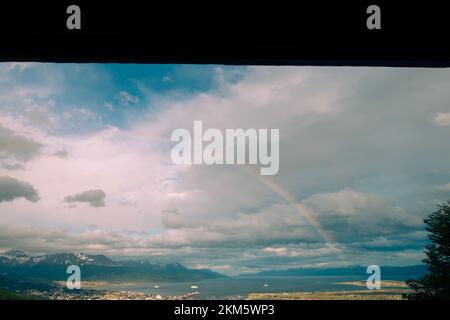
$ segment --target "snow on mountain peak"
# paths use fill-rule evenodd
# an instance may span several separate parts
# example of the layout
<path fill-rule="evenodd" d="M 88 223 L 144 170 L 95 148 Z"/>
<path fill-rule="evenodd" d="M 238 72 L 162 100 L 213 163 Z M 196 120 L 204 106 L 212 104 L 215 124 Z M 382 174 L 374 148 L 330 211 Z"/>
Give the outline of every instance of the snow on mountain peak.
<path fill-rule="evenodd" d="M 8 251 L 4 253 L 3 252 L 3 256 L 5 256 L 13 258 L 21 257 L 21 258 L 25 257 L 29 257 L 26 253 L 20 250 L 16 249 L 12 249 Z"/>

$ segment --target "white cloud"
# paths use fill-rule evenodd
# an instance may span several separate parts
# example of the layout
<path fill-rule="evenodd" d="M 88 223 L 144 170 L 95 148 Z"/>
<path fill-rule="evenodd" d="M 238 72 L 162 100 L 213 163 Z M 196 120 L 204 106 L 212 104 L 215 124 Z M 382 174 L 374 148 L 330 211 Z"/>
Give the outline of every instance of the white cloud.
<path fill-rule="evenodd" d="M 114 108 L 112 102 L 105 102 L 104 106 L 110 111 L 113 112 L 114 110 Z"/>
<path fill-rule="evenodd" d="M 173 82 L 173 79 L 169 76 L 167 75 L 162 78 L 162 82 L 169 83 Z"/>
<path fill-rule="evenodd" d="M 125 105 L 135 104 L 139 102 L 141 100 L 136 96 L 132 95 L 125 91 L 122 91 L 119 93 L 122 103 Z"/>
<path fill-rule="evenodd" d="M 21 72 L 33 66 L 33 63 L 29 62 L 13 62 L 8 64 L 7 63 L 6 70 L 9 71 L 16 69 L 19 70 Z"/>
<path fill-rule="evenodd" d="M 440 112 L 435 116 L 434 121 L 437 126 L 450 126 L 450 112 Z"/>
<path fill-rule="evenodd" d="M 450 183 L 444 185 L 440 185 L 436 186 L 436 189 L 440 191 L 450 191 Z"/>

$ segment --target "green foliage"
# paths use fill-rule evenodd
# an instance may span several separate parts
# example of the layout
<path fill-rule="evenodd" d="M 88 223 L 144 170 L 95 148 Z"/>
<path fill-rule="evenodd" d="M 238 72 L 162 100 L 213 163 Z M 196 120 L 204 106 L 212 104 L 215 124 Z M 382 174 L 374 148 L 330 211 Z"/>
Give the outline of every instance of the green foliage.
<path fill-rule="evenodd" d="M 428 274 L 416 280 L 408 280 L 407 283 L 409 287 L 413 289 L 413 293 L 404 295 L 408 299 L 450 299 L 450 200 L 446 203 L 440 205 L 436 211 L 431 214 L 428 218 L 424 220 L 428 234 L 431 243 L 425 247 L 425 251 L 427 258 L 422 261 L 426 264 L 428 270 Z"/>
<path fill-rule="evenodd" d="M 30 297 L 13 292 L 2 289 L 0 289 L 0 300 L 29 300 L 32 298 Z"/>

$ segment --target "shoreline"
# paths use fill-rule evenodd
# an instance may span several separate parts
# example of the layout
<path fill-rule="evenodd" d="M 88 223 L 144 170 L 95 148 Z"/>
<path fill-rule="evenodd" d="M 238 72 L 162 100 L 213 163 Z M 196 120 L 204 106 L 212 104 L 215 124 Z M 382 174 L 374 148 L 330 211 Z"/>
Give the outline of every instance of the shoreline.
<path fill-rule="evenodd" d="M 362 290 L 344 290 L 340 291 L 308 292 L 292 292 L 270 293 L 251 293 L 247 296 L 247 300 L 403 300 L 403 294 L 410 292 L 407 285 L 404 281 L 390 280 L 385 280 L 381 282 L 381 289 L 376 289 L 372 290 L 368 289 Z M 362 287 L 366 287 L 366 281 L 362 280 L 358 281 L 337 282 L 334 284 Z"/>
<path fill-rule="evenodd" d="M 378 290 L 365 290 L 343 291 L 317 292 L 305 292 L 261 293 L 252 293 L 247 296 L 246 300 L 403 300 L 402 294 L 409 292 L 408 290 L 401 290 L 401 291 L 393 289 Z"/>

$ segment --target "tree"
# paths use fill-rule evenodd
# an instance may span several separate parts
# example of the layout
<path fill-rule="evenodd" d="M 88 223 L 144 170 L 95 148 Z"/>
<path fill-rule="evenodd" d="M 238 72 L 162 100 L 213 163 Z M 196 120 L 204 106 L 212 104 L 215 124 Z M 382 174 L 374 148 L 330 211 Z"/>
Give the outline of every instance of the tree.
<path fill-rule="evenodd" d="M 426 226 L 425 228 L 428 233 L 428 237 L 431 243 L 425 247 L 425 251 L 427 258 L 422 261 L 427 265 L 428 273 L 417 280 L 410 280 L 406 281 L 409 287 L 413 289 L 413 292 L 404 296 L 408 299 L 450 299 L 450 201 L 447 201 L 446 203 L 439 205 L 436 211 L 431 214 L 428 218 L 424 220 Z"/>

